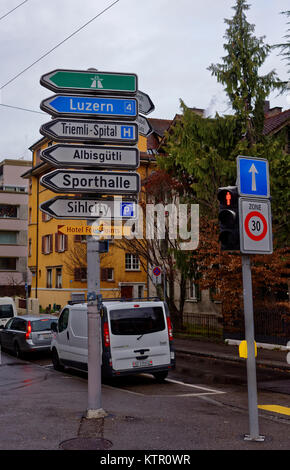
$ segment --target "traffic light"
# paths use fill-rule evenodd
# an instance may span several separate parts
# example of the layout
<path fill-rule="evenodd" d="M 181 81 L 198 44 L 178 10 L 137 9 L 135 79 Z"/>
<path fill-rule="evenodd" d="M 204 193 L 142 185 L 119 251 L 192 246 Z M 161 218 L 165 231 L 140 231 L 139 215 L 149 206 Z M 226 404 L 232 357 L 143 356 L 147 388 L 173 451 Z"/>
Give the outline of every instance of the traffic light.
<path fill-rule="evenodd" d="M 240 250 L 239 220 L 239 212 L 238 214 L 239 207 L 238 200 L 239 202 L 238 188 L 235 186 L 230 186 L 226 187 L 218 188 L 218 199 L 220 203 L 219 212 L 220 232 L 219 239 L 221 243 L 221 250 Z"/>

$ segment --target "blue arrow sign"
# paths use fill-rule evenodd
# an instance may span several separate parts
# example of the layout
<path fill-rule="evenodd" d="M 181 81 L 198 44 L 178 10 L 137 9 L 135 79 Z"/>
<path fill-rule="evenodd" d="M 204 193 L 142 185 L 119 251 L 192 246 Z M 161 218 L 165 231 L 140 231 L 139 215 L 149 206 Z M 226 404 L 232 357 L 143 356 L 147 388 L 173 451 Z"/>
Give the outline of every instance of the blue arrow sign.
<path fill-rule="evenodd" d="M 269 198 L 270 197 L 269 176 L 269 172 L 268 161 L 264 159 L 250 157 L 238 156 L 237 159 L 237 172 L 238 178 L 237 182 L 239 194 L 241 196 L 253 196 Z"/>
<path fill-rule="evenodd" d="M 61 115 L 71 116 L 106 117 L 110 118 L 135 119 L 138 115 L 138 104 L 137 99 L 133 98 L 111 97 L 96 97 L 84 95 L 62 95 L 58 94 L 42 101 L 39 107 L 43 110 L 54 116 Z"/>

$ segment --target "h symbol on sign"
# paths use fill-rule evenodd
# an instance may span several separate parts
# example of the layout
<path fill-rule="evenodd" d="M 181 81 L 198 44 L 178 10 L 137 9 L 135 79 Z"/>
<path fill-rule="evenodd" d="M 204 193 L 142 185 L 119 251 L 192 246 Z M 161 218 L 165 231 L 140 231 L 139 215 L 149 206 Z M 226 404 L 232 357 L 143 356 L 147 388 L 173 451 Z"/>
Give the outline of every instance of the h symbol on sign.
<path fill-rule="evenodd" d="M 125 138 L 132 139 L 133 137 L 133 127 L 127 126 L 121 126 L 121 138 Z"/>

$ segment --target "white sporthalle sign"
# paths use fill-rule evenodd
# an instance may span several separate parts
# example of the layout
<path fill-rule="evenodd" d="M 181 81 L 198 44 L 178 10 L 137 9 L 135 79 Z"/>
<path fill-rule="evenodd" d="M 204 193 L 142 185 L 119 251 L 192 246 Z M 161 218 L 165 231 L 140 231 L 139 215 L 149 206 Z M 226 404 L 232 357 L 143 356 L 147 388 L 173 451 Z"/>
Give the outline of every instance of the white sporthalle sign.
<path fill-rule="evenodd" d="M 58 169 L 43 175 L 40 180 L 40 184 L 49 189 L 55 192 L 66 193 L 90 193 L 113 194 L 135 194 L 139 192 L 140 188 L 140 177 L 138 173 L 130 172 L 110 172 L 78 170 L 66 170 Z"/>

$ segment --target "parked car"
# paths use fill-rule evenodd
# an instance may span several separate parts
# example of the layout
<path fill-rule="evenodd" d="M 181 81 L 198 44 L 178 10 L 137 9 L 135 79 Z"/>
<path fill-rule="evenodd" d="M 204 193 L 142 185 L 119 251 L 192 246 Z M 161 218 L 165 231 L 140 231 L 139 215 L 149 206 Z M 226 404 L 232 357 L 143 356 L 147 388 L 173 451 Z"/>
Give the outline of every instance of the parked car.
<path fill-rule="evenodd" d="M 50 351 L 51 340 L 52 336 L 51 325 L 53 321 L 57 321 L 57 316 L 47 315 L 42 317 L 35 315 L 15 316 L 8 321 L 5 326 L 0 329 L 0 344 L 3 350 L 12 351 L 17 357 L 21 357 L 24 354 L 29 352 L 44 351 Z"/>
<path fill-rule="evenodd" d="M 17 315 L 17 312 L 15 304 L 13 298 L 9 297 L 0 297 L 0 327 L 5 325 L 10 318 Z"/>
<path fill-rule="evenodd" d="M 144 372 L 153 374 L 157 380 L 164 380 L 169 372 L 175 365 L 175 355 L 173 347 L 173 340 L 172 329 L 168 307 L 165 303 L 159 300 L 144 300 L 108 301 L 104 298 L 101 309 L 102 339 L 102 377 L 110 377 L 133 374 Z M 51 345 L 53 365 L 55 369 L 59 370 L 65 366 L 84 371 L 88 371 L 88 326 L 87 303 L 64 306 L 57 324 L 51 324 L 54 332 Z"/>

